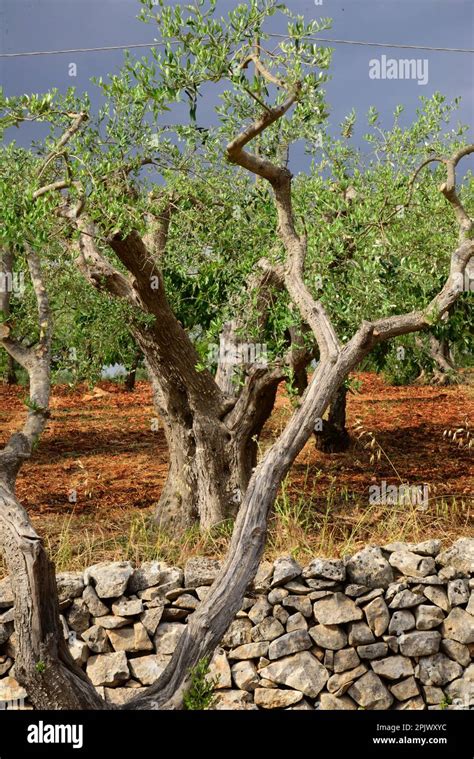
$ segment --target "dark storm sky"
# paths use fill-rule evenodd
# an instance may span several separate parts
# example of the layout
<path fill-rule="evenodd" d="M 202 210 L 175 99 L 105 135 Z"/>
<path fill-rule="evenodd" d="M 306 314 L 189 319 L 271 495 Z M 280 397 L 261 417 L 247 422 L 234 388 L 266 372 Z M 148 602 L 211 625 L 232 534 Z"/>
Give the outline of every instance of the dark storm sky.
<path fill-rule="evenodd" d="M 472 125 L 474 110 L 473 87 L 474 54 L 394 50 L 389 49 L 335 45 L 330 81 L 326 88 L 331 109 L 330 123 L 332 130 L 353 107 L 361 118 L 360 131 L 364 131 L 363 117 L 371 104 L 375 105 L 385 120 L 389 120 L 395 105 L 402 103 L 406 109 L 404 119 L 409 122 L 414 116 L 420 95 L 429 96 L 437 90 L 449 97 L 462 96 L 459 120 Z M 2 52 L 41 50 L 150 42 L 158 35 L 155 27 L 139 22 L 136 17 L 140 7 L 137 0 L 0 0 L 0 41 Z M 474 0 L 324 0 L 320 6 L 312 0 L 288 0 L 287 4 L 295 11 L 305 15 L 307 19 L 323 16 L 333 18 L 333 29 L 320 36 L 348 39 L 446 47 L 474 48 Z M 0 79 L 7 95 L 46 90 L 54 86 L 62 90 L 73 84 L 80 90 L 94 91 L 89 79 L 93 76 L 104 76 L 121 66 L 122 52 L 114 51 L 28 58 L 0 59 Z M 385 54 L 390 58 L 427 58 L 429 78 L 424 86 L 413 80 L 374 80 L 369 78 L 369 61 Z M 204 126 L 211 121 L 214 99 L 209 97 L 200 100 L 198 120 Z M 296 145 L 292 155 L 293 170 L 304 165 L 303 149 Z M 218 0 L 218 11 L 223 14 L 237 4 L 236 0 Z M 30 138 L 29 129 L 15 132 L 15 139 L 22 142 Z M 68 76 L 69 63 L 77 63 L 77 78 Z M 273 23 L 273 31 L 284 31 L 281 20 Z M 181 110 L 179 118 L 186 119 L 187 111 Z"/>

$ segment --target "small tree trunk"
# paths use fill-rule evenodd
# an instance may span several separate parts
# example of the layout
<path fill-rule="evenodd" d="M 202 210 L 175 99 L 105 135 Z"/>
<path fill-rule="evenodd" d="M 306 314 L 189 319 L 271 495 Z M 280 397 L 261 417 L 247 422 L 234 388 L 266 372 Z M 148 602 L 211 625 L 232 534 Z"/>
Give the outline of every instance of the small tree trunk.
<path fill-rule="evenodd" d="M 452 380 L 456 372 L 448 341 L 445 337 L 439 340 L 430 332 L 429 339 L 429 354 L 436 364 L 436 368 L 434 372 L 434 381 L 440 385 L 449 384 Z"/>
<path fill-rule="evenodd" d="M 137 352 L 133 360 L 133 362 L 127 374 L 125 379 L 124 386 L 127 392 L 133 392 L 135 388 L 136 382 L 136 376 L 141 356 L 141 352 Z"/>
<path fill-rule="evenodd" d="M 336 395 L 321 423 L 316 425 L 314 432 L 316 448 L 325 453 L 337 453 L 346 451 L 350 445 L 350 437 L 346 427 L 346 413 L 347 387 L 343 384 L 338 390 Z"/>
<path fill-rule="evenodd" d="M 430 332 L 428 335 L 428 344 L 419 336 L 415 338 L 416 345 L 426 351 L 435 364 L 431 377 L 423 370 L 420 373 L 416 380 L 418 384 L 433 382 L 435 384 L 444 385 L 448 384 L 454 380 L 456 373 L 456 369 L 448 340 L 445 338 L 438 340 L 435 335 Z"/>
<path fill-rule="evenodd" d="M 7 383 L 9 386 L 16 385 L 18 381 L 16 370 L 16 364 L 12 356 L 8 354 L 7 359 Z"/>

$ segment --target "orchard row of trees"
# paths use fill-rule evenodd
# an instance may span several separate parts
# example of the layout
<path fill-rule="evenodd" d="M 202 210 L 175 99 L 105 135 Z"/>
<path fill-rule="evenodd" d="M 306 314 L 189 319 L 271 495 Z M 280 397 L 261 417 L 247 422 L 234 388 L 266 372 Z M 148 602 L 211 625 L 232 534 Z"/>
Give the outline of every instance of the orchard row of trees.
<path fill-rule="evenodd" d="M 155 49 L 151 59 L 127 59 L 121 72 L 96 83 L 104 95 L 101 110 L 93 114 L 88 98 L 72 91 L 0 99 L 1 123 L 4 131 L 28 121 L 48 125 L 47 135 L 26 150 L 12 142 L 2 150 L 0 167 L 1 267 L 5 280 L 23 272 L 27 288 L 20 296 L 6 288 L 1 297 L 0 341 L 7 355 L 27 372 L 30 387 L 25 426 L 11 437 L 0 455 L 0 543 L 14 584 L 16 625 L 19 641 L 16 673 L 38 708 L 107 708 L 81 671 L 74 665 L 60 634 L 54 570 L 14 491 L 20 464 L 33 453 L 48 420 L 52 371 L 71 361 L 79 377 L 90 364 L 94 374 L 107 360 L 133 361 L 138 345 L 152 383 L 156 411 L 164 425 L 169 451 L 169 476 L 156 510 L 159 523 L 174 531 L 198 520 L 203 530 L 231 518 L 235 525 L 227 559 L 210 593 L 190 619 L 171 662 L 156 684 L 127 708 L 179 708 L 191 667 L 214 649 L 232 619 L 256 570 L 264 547 L 267 519 L 281 482 L 331 404 L 338 410 L 349 375 L 369 358 L 381 367 L 397 359 L 389 340 L 408 346 L 419 332 L 445 355 L 444 343 L 454 335 L 459 352 L 466 346 L 468 321 L 466 288 L 474 249 L 471 214 L 474 187 L 470 175 L 458 186 L 455 170 L 474 148 L 465 142 L 465 127 L 449 130 L 454 108 L 439 95 L 423 101 L 414 124 L 402 127 L 403 108 L 396 109 L 392 126 L 386 130 L 374 108 L 368 115 L 367 152 L 351 146 L 355 115 L 349 113 L 338 140 L 324 135 L 328 117 L 324 88 L 331 55 L 310 41 L 329 21 L 305 23 L 274 0 L 251 0 L 218 20 L 215 0 L 200 0 L 186 8 L 141 0 L 144 21 L 158 24 L 164 47 Z M 282 382 L 298 397 L 293 414 L 279 438 L 258 462 L 258 439 Z M 207 365 L 211 345 L 231 346 L 252 343 L 266 346 L 265 362 L 246 359 L 230 366 L 221 352 L 216 368 Z M 222 92 L 214 126 L 199 126 L 197 105 L 200 94 L 219 84 Z M 303 139 L 313 160 L 309 174 L 293 177 L 285 162 L 290 144 Z M 287 16 L 288 34 L 277 47 L 268 45 L 264 22 L 277 12 Z M 190 119 L 187 125 L 163 126 L 165 115 L 180 98 L 189 102 Z M 40 674 L 36 662 L 47 663 Z"/>

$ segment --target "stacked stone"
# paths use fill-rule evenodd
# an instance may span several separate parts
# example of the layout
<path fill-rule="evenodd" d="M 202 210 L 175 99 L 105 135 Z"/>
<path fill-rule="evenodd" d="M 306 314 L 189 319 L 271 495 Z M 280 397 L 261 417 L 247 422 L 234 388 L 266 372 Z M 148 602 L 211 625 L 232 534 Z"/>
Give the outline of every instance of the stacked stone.
<path fill-rule="evenodd" d="M 416 544 L 397 543 L 367 548 L 344 560 L 316 558 L 304 568 L 290 556 L 263 563 L 237 614 L 211 661 L 209 676 L 215 684 L 214 709 L 381 710 L 465 709 L 474 708 L 474 539 L 462 538 L 444 552 L 438 539 Z M 215 559 L 195 558 L 188 561 L 184 570 L 153 561 L 136 568 L 129 562 L 100 563 L 82 573 L 64 573 L 58 576 L 63 630 L 73 656 L 108 703 L 122 705 L 156 680 L 168 663 L 189 617 L 207 593 L 221 565 Z M 15 636 L 13 629 L 13 597 L 8 578 L 0 581 L 0 702 L 27 697 L 14 678 Z"/>

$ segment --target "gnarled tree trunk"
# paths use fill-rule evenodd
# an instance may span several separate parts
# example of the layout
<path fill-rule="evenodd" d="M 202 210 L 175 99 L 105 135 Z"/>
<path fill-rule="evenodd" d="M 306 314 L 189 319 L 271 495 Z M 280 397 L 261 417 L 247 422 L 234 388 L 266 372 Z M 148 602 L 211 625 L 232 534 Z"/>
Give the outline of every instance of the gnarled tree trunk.
<path fill-rule="evenodd" d="M 155 520 L 160 526 L 185 527 L 197 522 L 204 530 L 235 517 L 246 491 L 253 470 L 256 465 L 258 448 L 256 440 L 273 407 L 278 385 L 281 380 L 281 372 L 264 369 L 254 369 L 248 379 L 245 391 L 238 399 L 229 400 L 227 408 L 191 407 L 186 398 L 186 394 L 174 385 L 163 380 L 163 367 L 157 367 L 154 360 L 153 349 L 144 345 L 147 354 L 147 364 L 154 391 L 154 405 L 165 432 L 169 453 L 169 469 L 166 483 L 157 505 Z"/>
<path fill-rule="evenodd" d="M 39 537 L 31 526 L 27 514 L 15 496 L 15 483 L 22 463 L 29 458 L 46 425 L 49 414 L 51 345 L 51 316 L 38 257 L 34 251 L 27 247 L 27 260 L 38 306 L 38 322 L 40 326 L 40 340 L 30 349 L 10 336 L 8 325 L 1 333 L 0 342 L 7 351 L 28 373 L 30 381 L 27 419 L 22 430 L 12 435 L 4 449 L 0 451 L 0 544 L 12 582 L 14 597 L 14 620 L 18 643 L 15 660 L 15 676 L 26 689 L 35 707 L 41 709 L 100 709 L 106 707 L 84 673 L 72 658 L 63 636 L 59 618 L 59 608 L 54 566 L 49 560 Z M 11 268 L 13 258 L 9 257 L 6 265 Z"/>

